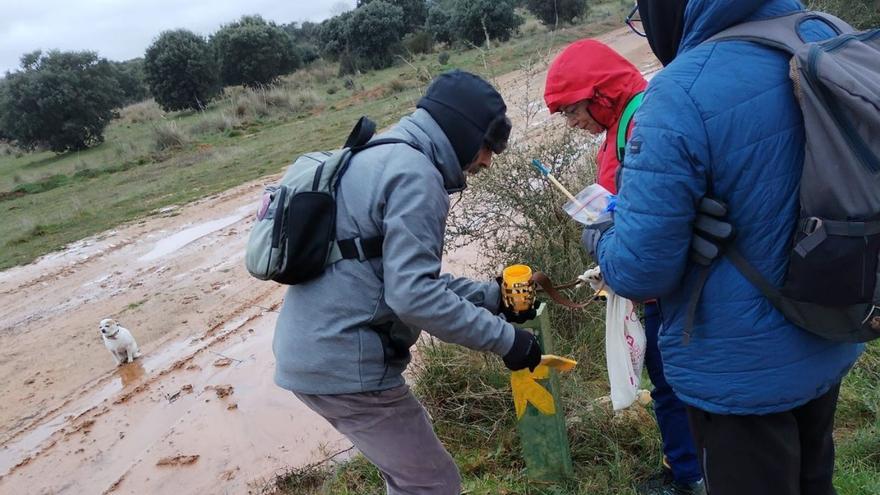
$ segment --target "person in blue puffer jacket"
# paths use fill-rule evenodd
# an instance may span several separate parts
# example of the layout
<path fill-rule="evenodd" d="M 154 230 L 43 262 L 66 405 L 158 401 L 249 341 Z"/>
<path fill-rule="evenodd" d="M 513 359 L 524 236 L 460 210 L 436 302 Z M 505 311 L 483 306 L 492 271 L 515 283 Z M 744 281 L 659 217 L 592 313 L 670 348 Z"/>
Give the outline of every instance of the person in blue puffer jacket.
<path fill-rule="evenodd" d="M 831 495 L 834 460 L 832 428 L 840 382 L 861 352 L 862 346 L 826 341 L 792 325 L 724 257 L 712 264 L 698 305 L 692 334 L 685 340 L 685 318 L 700 270 L 689 259 L 694 222 L 701 199 L 709 195 L 727 204 L 739 251 L 769 280 L 780 286 L 785 275 L 798 207 L 798 186 L 804 159 L 804 124 L 789 77 L 789 55 L 748 41 L 704 42 L 718 32 L 742 22 L 782 15 L 804 9 L 796 0 L 639 0 L 639 12 L 652 49 L 666 68 L 650 82 L 626 151 L 613 225 L 593 225 L 584 230 L 584 246 L 597 257 L 606 283 L 620 295 L 639 301 L 658 297 L 663 321 L 660 342 L 666 377 L 686 405 L 709 494 Z M 799 32 L 806 41 L 826 39 L 835 33 L 820 20 L 803 23 Z"/>

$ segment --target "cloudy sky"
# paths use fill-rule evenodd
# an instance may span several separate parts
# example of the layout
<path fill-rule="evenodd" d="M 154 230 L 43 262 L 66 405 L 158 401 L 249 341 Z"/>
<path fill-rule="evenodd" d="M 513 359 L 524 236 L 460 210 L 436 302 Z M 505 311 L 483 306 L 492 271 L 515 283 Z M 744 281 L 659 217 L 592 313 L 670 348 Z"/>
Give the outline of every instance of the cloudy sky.
<path fill-rule="evenodd" d="M 39 49 L 84 50 L 97 51 L 100 56 L 120 61 L 142 56 L 146 48 L 162 30 L 185 28 L 204 35 L 212 34 L 219 26 L 247 14 L 258 14 L 279 24 L 305 20 L 320 21 L 345 8 L 354 6 L 356 0 L 0 0 L 0 74 L 18 68 L 20 55 Z"/>

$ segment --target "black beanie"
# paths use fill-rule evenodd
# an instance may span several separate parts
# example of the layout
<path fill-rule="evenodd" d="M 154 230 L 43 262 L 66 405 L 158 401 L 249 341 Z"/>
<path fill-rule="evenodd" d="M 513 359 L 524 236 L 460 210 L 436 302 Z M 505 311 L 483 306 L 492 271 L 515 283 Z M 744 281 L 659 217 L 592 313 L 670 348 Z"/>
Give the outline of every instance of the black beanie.
<path fill-rule="evenodd" d="M 510 130 L 510 122 L 506 117 L 506 106 L 501 96 L 488 82 L 473 74 L 458 70 L 454 70 L 442 74 L 433 81 L 417 104 L 418 108 L 425 109 L 439 125 L 453 146 L 460 165 L 463 168 L 470 164 L 484 144 L 497 153 L 503 151 L 506 146 Z"/>

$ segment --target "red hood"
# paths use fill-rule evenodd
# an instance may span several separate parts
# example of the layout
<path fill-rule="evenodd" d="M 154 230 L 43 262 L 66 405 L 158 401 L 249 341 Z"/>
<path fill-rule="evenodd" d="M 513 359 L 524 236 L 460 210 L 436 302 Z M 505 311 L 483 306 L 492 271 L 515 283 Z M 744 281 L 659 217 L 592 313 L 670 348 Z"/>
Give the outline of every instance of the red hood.
<path fill-rule="evenodd" d="M 631 97 L 646 88 L 647 83 L 637 68 L 611 48 L 596 40 L 586 39 L 571 44 L 555 58 L 548 71 L 544 98 L 550 113 L 556 113 L 563 107 L 587 99 L 592 100 L 589 109 L 591 115 L 596 121 L 607 129 L 616 127 L 618 120 Z"/>

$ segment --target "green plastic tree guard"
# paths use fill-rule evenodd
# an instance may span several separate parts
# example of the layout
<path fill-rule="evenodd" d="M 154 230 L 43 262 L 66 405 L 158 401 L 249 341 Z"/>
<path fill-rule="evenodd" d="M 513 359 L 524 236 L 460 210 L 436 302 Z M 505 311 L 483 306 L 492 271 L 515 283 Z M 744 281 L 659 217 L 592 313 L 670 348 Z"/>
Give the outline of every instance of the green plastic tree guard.
<path fill-rule="evenodd" d="M 552 394 L 554 399 L 556 412 L 554 415 L 546 415 L 537 410 L 530 402 L 527 406 L 525 414 L 518 421 L 518 429 L 528 476 L 532 480 L 548 482 L 558 482 L 574 476 L 564 412 L 560 395 L 558 372 L 551 369 L 549 380 L 535 380 Z M 541 344 L 544 354 L 554 354 L 554 346 L 549 316 L 546 303 L 542 303 L 538 309 L 536 318 L 518 327 L 533 331 Z"/>

